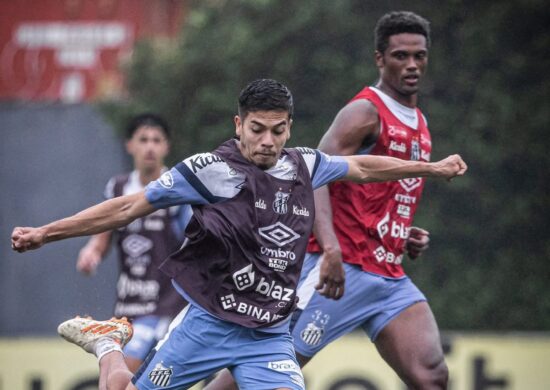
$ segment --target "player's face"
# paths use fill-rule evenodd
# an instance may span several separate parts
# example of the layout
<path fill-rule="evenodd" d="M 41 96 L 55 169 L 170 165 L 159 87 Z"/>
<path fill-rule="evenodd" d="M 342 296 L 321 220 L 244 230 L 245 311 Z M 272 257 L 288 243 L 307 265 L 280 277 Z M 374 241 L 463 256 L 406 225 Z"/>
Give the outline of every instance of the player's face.
<path fill-rule="evenodd" d="M 139 170 L 151 171 L 159 168 L 163 166 L 165 158 L 169 150 L 169 146 L 168 141 L 162 130 L 157 127 L 143 126 L 138 129 L 127 143 L 127 149 L 129 154 L 133 156 L 135 168 Z"/>
<path fill-rule="evenodd" d="M 236 127 L 236 133 L 240 140 L 239 147 L 244 157 L 262 169 L 268 169 L 274 166 L 279 158 L 282 150 L 286 142 L 290 137 L 290 130 L 292 122 L 287 111 L 258 111 L 254 112 L 249 112 L 244 119 L 237 115 L 234 119 Z"/>
<path fill-rule="evenodd" d="M 419 88 L 419 81 L 424 74 L 428 63 L 428 52 L 426 44 L 426 38 L 420 34 L 403 33 L 390 36 L 388 48 L 383 53 L 375 52 L 376 62 L 380 72 L 380 77 L 381 87 L 388 89 L 393 95 L 408 96 L 416 94 Z"/>

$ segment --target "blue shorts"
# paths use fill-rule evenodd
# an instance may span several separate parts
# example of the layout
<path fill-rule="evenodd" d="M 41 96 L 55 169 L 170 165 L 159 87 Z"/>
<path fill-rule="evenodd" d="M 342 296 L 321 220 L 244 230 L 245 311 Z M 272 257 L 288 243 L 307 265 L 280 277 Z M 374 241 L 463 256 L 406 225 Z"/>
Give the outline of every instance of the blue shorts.
<path fill-rule="evenodd" d="M 265 390 L 281 387 L 299 390 L 305 389 L 302 373 L 296 360 L 290 333 L 269 333 L 244 327 L 215 318 L 201 309 L 189 304 L 173 321 L 167 334 L 153 350 L 132 381 L 138 389 L 185 389 L 225 367 L 230 369 L 240 389 Z"/>
<path fill-rule="evenodd" d="M 143 361 L 147 356 L 153 347 L 163 338 L 167 331 L 171 320 L 169 317 L 164 317 L 149 315 L 150 316 L 137 317 L 132 322 L 134 332 L 131 340 L 125 347 L 123 351 L 126 356 Z"/>
<path fill-rule="evenodd" d="M 311 357 L 331 342 L 359 327 L 363 328 L 373 342 L 382 329 L 394 318 L 404 310 L 415 303 L 427 300 L 424 296 L 408 277 L 397 279 L 386 278 L 363 271 L 360 267 L 344 263 L 346 276 L 344 296 L 339 300 L 328 299 L 320 295 L 314 288 L 319 278 L 319 254 L 308 254 L 305 259 L 297 293 L 300 298 L 298 309 L 294 314 L 291 333 L 293 337 L 296 352 L 307 357 Z"/>

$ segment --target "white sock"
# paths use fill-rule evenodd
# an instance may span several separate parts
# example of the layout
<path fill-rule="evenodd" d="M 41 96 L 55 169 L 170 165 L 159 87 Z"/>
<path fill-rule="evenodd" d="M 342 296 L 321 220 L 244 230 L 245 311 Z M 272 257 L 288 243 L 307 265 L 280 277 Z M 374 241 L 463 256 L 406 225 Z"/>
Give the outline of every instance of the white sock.
<path fill-rule="evenodd" d="M 115 351 L 122 352 L 121 346 L 110 337 L 103 337 L 96 342 L 95 349 L 95 354 L 99 362 L 103 356 L 111 352 Z"/>

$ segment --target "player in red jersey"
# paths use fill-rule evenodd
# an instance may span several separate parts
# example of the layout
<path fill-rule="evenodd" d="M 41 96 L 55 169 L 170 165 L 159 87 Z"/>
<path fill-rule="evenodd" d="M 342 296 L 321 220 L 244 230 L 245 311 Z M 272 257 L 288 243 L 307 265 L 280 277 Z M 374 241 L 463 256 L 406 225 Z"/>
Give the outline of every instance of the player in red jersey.
<path fill-rule="evenodd" d="M 364 184 L 337 182 L 330 184 L 330 194 L 326 187 L 315 191 L 316 208 L 315 238 L 310 241 L 298 293 L 300 300 L 298 306 L 302 310 L 295 318 L 292 334 L 299 363 L 302 367 L 325 345 L 361 326 L 375 344 L 380 354 L 409 387 L 415 389 L 443 389 L 447 387 L 448 375 L 436 321 L 424 296 L 405 274 L 401 265 L 405 251 L 412 258 L 417 258 L 427 247 L 430 233 L 411 225 L 423 189 L 424 179 L 418 178 L 384 183 Z M 430 160 L 431 140 L 425 118 L 417 107 L 418 84 L 427 67 L 430 39 L 429 22 L 412 12 L 390 12 L 378 21 L 375 32 L 375 59 L 380 78 L 374 87 L 364 88 L 340 111 L 321 141 L 319 148 L 330 155 L 370 154 L 391 156 L 406 160 Z M 208 389 L 232 389 L 227 371 L 209 385 Z"/>
<path fill-rule="evenodd" d="M 330 184 L 330 193 L 325 189 L 316 194 L 316 240 L 310 241 L 309 252 L 322 253 L 319 271 L 321 293 L 338 299 L 343 293 L 342 282 L 344 275 L 338 276 L 341 262 L 344 261 L 346 291 L 341 301 L 334 301 L 321 296 L 319 292 L 307 294 L 307 275 L 304 275 L 302 302 L 304 309 L 293 330 L 296 351 L 302 365 L 306 364 L 316 352 L 335 339 L 357 327 L 361 326 L 373 340 L 380 354 L 411 389 L 443 389 L 447 387 L 448 375 L 437 325 L 431 310 L 423 295 L 405 274 L 401 265 L 404 253 L 409 249 L 409 257 L 416 258 L 428 245 L 428 232 L 411 226 L 425 181 L 419 178 L 371 185 L 339 182 Z M 393 12 L 383 16 L 378 22 L 375 32 L 375 58 L 380 77 L 375 86 L 363 89 L 338 114 L 320 144 L 320 149 L 326 153 L 339 155 L 362 154 L 386 155 L 408 160 L 430 160 L 431 140 L 425 118 L 417 107 L 417 95 L 419 82 L 426 69 L 430 42 L 429 23 L 412 12 Z"/>

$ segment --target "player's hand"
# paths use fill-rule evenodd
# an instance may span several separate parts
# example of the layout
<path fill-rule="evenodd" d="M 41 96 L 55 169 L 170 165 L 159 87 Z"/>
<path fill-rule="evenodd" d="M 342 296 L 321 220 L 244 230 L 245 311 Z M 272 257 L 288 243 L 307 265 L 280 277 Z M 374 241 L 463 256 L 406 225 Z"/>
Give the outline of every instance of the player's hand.
<path fill-rule="evenodd" d="M 45 233 L 42 228 L 22 227 L 16 227 L 13 231 L 11 237 L 11 243 L 12 249 L 20 253 L 30 250 L 38 249 L 40 247 L 45 243 Z"/>
<path fill-rule="evenodd" d="M 87 275 L 93 275 L 95 272 L 102 259 L 101 253 L 95 249 L 87 245 L 80 250 L 76 266 L 77 270 Z"/>
<path fill-rule="evenodd" d="M 322 295 L 328 298 L 338 300 L 344 295 L 345 273 L 342 262 L 342 256 L 340 251 L 339 251 L 328 252 L 324 252 L 321 256 L 319 261 L 321 262 L 320 269 L 319 282 L 314 288 Z"/>
<path fill-rule="evenodd" d="M 422 253 L 428 249 L 430 240 L 428 231 L 417 227 L 410 227 L 409 237 L 405 244 L 405 248 L 407 252 L 410 259 L 415 259 L 422 255 Z"/>
<path fill-rule="evenodd" d="M 466 164 L 458 154 L 448 156 L 448 157 L 444 159 L 434 163 L 436 170 L 436 175 L 450 180 L 455 177 L 464 175 L 468 168 Z"/>

